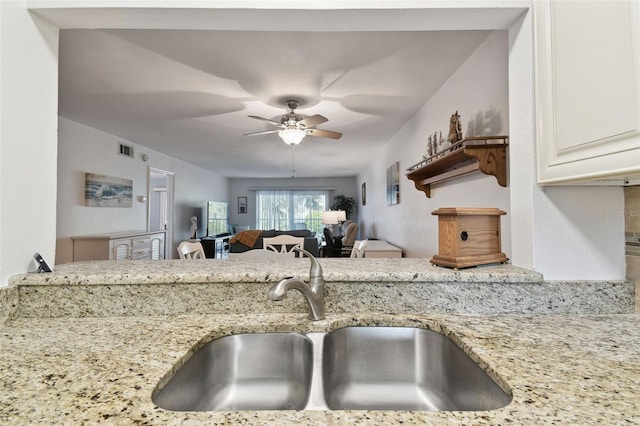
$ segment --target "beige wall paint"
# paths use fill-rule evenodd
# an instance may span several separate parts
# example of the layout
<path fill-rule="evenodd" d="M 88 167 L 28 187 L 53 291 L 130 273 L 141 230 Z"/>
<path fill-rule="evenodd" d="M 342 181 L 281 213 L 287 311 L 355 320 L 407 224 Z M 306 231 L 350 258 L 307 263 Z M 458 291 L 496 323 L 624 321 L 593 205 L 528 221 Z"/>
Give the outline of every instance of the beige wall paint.
<path fill-rule="evenodd" d="M 25 7 L 25 1 L 2 0 L 0 6 L 0 120 L 0 286 L 7 286 L 9 276 L 38 269 L 32 255 L 37 251 L 52 263 L 55 256 L 55 225 L 57 125 L 57 63 L 58 29 L 37 16 L 32 16 Z"/>
<path fill-rule="evenodd" d="M 174 172 L 175 199 L 173 245 L 167 257 L 176 257 L 176 247 L 179 242 L 190 237 L 190 217 L 197 208 L 205 214 L 208 200 L 227 200 L 228 183 L 226 178 L 115 136 L 64 118 L 60 118 L 59 135 L 57 218 L 57 244 L 55 264 L 72 262 L 72 236 L 89 234 L 147 229 L 147 204 L 140 202 L 138 197 L 147 195 L 148 167 Z M 84 175 L 88 172 L 133 180 L 133 202 L 130 208 L 85 207 L 84 202 Z M 119 141 L 134 147 L 134 159 L 119 155 L 117 150 Z M 142 154 L 147 154 L 147 161 L 142 161 Z"/>
<path fill-rule="evenodd" d="M 509 133 L 508 52 L 508 39 L 506 31 L 497 31 L 492 33 L 418 112 L 392 139 L 382 150 L 366 172 L 359 176 L 359 184 L 367 182 L 367 205 L 362 207 L 360 216 L 362 236 L 383 239 L 403 249 L 405 256 L 430 258 L 438 252 L 438 239 L 437 218 L 430 213 L 441 207 L 494 207 L 509 211 L 509 189 L 498 185 L 494 177 L 478 173 L 431 187 L 431 198 L 427 198 L 424 193 L 416 190 L 413 182 L 406 178 L 405 169 L 420 161 L 425 151 L 428 136 L 439 130 L 446 138 L 450 116 L 457 110 L 461 116 L 463 136 L 502 135 Z M 400 204 L 388 206 L 386 199 L 386 169 L 396 161 L 400 161 Z M 502 244 L 504 253 L 511 253 L 511 217 L 507 215 L 502 217 Z"/>

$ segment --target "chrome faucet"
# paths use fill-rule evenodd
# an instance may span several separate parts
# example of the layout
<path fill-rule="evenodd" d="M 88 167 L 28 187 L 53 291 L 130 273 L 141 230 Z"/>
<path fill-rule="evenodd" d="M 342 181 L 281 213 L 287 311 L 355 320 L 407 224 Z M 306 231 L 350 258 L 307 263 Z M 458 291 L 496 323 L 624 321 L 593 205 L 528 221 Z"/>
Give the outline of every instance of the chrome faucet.
<path fill-rule="evenodd" d="M 300 280 L 289 277 L 282 279 L 271 288 L 268 293 L 268 299 L 274 301 L 279 301 L 286 298 L 288 290 L 298 290 L 304 295 L 310 310 L 309 317 L 313 321 L 324 319 L 324 283 L 322 267 L 318 261 L 312 254 L 305 250 L 297 247 L 295 250 L 308 256 L 311 262 L 309 277 L 309 283 L 307 284 Z"/>

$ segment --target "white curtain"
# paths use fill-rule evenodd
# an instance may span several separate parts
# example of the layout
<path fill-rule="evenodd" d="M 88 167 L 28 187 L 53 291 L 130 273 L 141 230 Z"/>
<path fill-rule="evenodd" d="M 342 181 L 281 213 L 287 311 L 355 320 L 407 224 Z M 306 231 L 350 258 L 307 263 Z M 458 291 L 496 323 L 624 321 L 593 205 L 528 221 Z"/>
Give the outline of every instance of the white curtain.
<path fill-rule="evenodd" d="M 329 192 L 325 190 L 259 190 L 256 195 L 257 205 L 256 229 L 275 229 L 280 230 L 303 229 L 309 229 L 321 234 L 323 226 L 322 221 L 322 212 L 328 209 Z"/>

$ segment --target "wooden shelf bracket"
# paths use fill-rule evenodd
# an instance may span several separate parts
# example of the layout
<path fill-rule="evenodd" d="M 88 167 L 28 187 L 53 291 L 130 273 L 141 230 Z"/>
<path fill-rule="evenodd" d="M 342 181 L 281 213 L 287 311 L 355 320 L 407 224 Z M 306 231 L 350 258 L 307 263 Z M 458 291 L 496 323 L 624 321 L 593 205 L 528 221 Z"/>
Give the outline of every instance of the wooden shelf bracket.
<path fill-rule="evenodd" d="M 415 188 L 423 192 L 427 197 L 431 198 L 431 184 L 442 182 L 457 177 L 478 171 L 495 177 L 499 185 L 507 187 L 507 149 L 508 145 L 507 136 L 482 136 L 466 138 L 454 145 L 444 153 L 439 153 L 418 163 L 407 169 L 407 178 L 413 181 Z"/>

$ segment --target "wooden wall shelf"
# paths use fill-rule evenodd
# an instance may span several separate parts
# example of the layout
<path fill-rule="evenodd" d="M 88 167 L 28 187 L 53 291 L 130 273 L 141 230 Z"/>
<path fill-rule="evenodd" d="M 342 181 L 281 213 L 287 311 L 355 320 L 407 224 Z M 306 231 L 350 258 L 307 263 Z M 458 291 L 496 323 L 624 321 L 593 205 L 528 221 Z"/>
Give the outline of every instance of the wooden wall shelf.
<path fill-rule="evenodd" d="M 451 149 L 444 153 L 439 153 L 418 163 L 407 169 L 407 178 L 413 181 L 416 188 L 424 193 L 427 197 L 431 198 L 431 184 L 438 183 L 460 176 L 479 171 L 485 174 L 495 176 L 499 185 L 507 187 L 507 167 L 506 152 L 508 145 L 507 136 L 482 136 L 466 138 L 454 145 Z"/>

